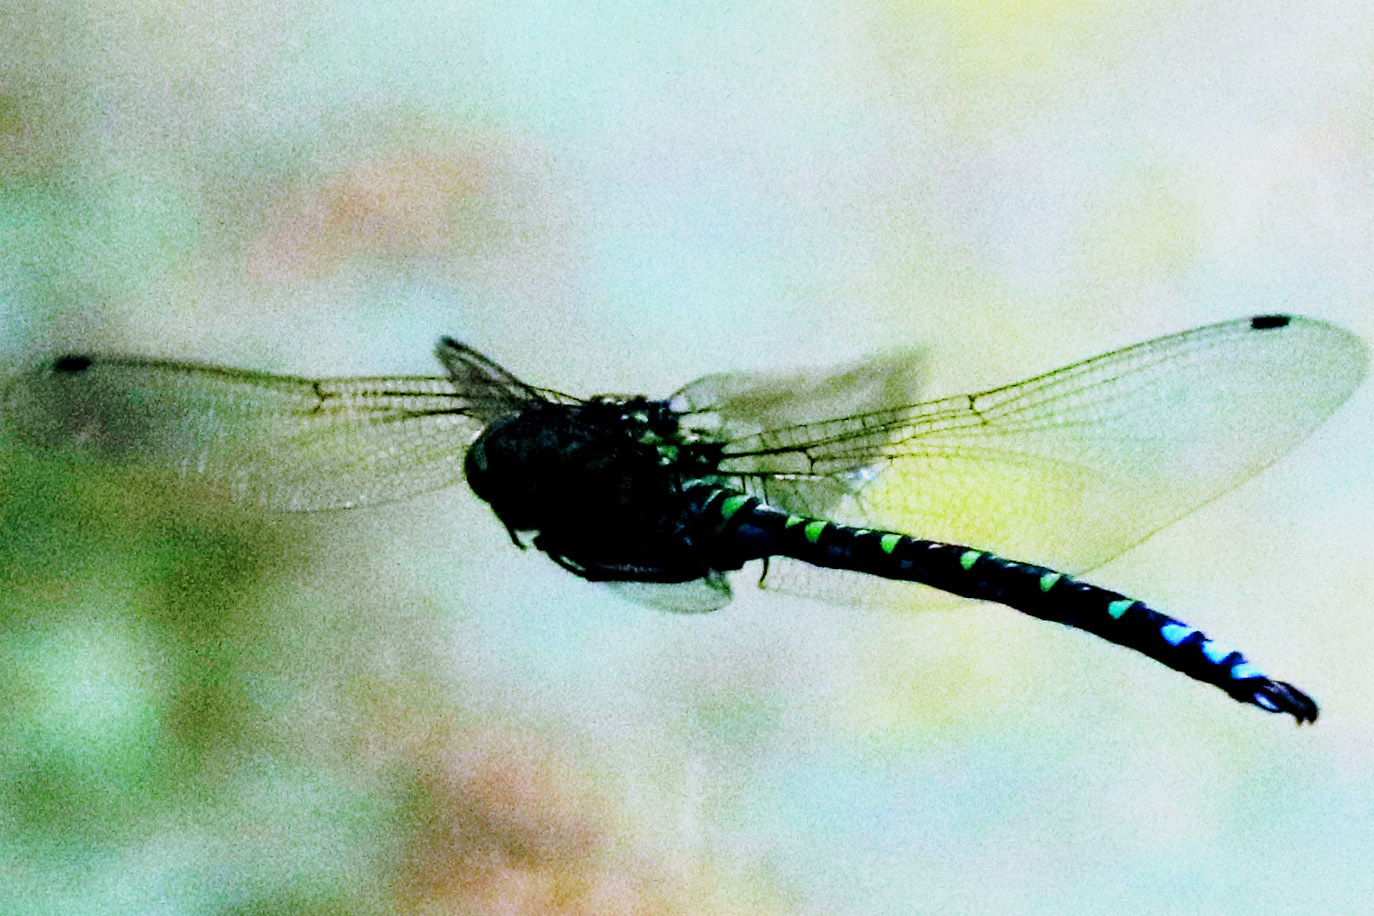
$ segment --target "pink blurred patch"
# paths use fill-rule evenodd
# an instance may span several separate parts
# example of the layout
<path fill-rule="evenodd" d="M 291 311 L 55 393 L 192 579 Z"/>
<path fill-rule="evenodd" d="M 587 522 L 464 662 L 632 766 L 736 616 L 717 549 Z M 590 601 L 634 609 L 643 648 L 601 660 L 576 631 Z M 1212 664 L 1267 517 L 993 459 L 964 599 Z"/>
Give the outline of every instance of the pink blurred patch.
<path fill-rule="evenodd" d="M 38 101 L 16 92 L 0 81 L 0 177 L 6 179 L 31 178 L 49 175 L 60 169 L 67 153 L 66 147 L 71 138 L 64 135 L 52 121 L 53 113 L 44 111 Z"/>
<path fill-rule="evenodd" d="M 276 203 L 262 233 L 253 242 L 246 266 L 250 277 L 260 285 L 273 286 L 314 278 L 331 272 L 352 257 L 366 253 L 399 256 L 433 256 L 450 250 L 456 235 L 450 209 L 459 201 L 487 194 L 491 186 L 493 168 L 490 156 L 403 152 L 356 164 L 323 184 L 317 191 L 287 196 Z"/>
<path fill-rule="evenodd" d="M 582 885 L 602 836 L 592 812 L 579 805 L 569 793 L 567 778 L 546 755 L 531 747 L 438 752 L 424 761 L 420 780 L 429 804 L 421 833 L 411 848 L 403 896 L 422 910 L 436 903 L 465 912 L 533 912 L 546 903 L 569 894 L 568 884 Z"/>
<path fill-rule="evenodd" d="M 497 735 L 452 735 L 438 748 L 429 742 L 406 753 L 415 769 L 422 798 L 396 887 L 398 913 L 522 916 L 610 916 L 763 913 L 755 908 L 736 909 L 716 896 L 716 887 L 700 888 L 675 876 L 653 852 L 635 846 L 616 825 L 606 798 L 600 798 L 556 753 L 536 739 Z"/>

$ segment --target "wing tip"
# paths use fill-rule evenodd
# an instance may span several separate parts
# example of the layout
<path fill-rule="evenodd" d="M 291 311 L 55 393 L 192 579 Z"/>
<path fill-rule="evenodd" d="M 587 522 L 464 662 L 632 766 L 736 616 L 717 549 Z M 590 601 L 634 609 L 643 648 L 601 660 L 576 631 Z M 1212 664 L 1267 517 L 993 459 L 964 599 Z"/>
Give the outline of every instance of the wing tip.
<path fill-rule="evenodd" d="M 1267 314 L 1255 316 L 1250 319 L 1250 327 L 1254 330 L 1271 330 L 1286 327 L 1292 322 L 1292 316 L 1284 314 Z"/>
<path fill-rule="evenodd" d="M 52 372 L 73 375 L 82 373 L 89 369 L 94 363 L 94 358 L 90 355 L 74 353 L 60 355 L 51 361 L 50 366 Z"/>

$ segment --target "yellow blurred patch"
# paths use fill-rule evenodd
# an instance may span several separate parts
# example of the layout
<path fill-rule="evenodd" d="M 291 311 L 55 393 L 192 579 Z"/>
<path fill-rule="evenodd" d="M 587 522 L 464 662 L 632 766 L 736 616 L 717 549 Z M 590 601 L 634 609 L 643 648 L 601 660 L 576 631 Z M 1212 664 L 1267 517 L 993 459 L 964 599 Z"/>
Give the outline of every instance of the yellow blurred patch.
<path fill-rule="evenodd" d="M 1133 281 L 1143 284 L 1167 281 L 1195 261 L 1205 241 L 1204 197 L 1189 177 L 1160 166 L 1149 166 L 1129 175 L 1093 204 L 1078 242 L 1085 271 L 1102 276 L 1103 282 L 1117 285 Z"/>

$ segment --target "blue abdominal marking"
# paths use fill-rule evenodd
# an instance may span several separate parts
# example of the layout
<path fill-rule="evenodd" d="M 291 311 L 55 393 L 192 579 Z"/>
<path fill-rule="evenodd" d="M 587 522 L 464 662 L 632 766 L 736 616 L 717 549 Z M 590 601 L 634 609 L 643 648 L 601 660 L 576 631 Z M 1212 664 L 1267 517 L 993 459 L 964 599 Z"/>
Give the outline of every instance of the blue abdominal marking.
<path fill-rule="evenodd" d="M 965 597 L 994 601 L 1050 621 L 1082 629 L 1140 652 L 1190 676 L 1223 689 L 1234 698 L 1274 712 L 1289 712 L 1299 723 L 1316 721 L 1318 710 L 1314 701 L 1291 684 L 1271 679 L 1239 653 L 1209 639 L 1197 630 L 1132 599 L 1040 566 L 1018 563 L 966 547 L 817 521 L 801 522 L 754 499 L 738 505 L 740 494 L 704 486 L 694 494 L 704 515 L 717 514 L 719 530 L 727 534 L 735 526 L 748 526 L 759 556 L 781 555 L 819 566 L 853 569 L 878 576 L 928 584 Z M 714 506 L 732 504 L 728 519 Z M 812 532 L 825 532 L 824 545 Z M 795 536 L 800 525 L 803 537 Z"/>

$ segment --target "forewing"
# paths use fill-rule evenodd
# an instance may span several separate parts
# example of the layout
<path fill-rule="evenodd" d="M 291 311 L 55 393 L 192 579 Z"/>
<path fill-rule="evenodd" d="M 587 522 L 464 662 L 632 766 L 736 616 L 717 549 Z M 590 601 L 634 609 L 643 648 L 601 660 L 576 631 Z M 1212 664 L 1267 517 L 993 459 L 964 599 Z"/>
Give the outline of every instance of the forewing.
<path fill-rule="evenodd" d="M 454 384 L 455 390 L 461 394 L 469 411 L 488 420 L 507 413 L 512 413 L 533 402 L 550 400 L 561 403 L 577 403 L 580 399 L 551 390 L 536 388 L 520 380 L 503 367 L 473 348 L 450 337 L 442 337 L 434 352 Z"/>
<path fill-rule="evenodd" d="M 889 409 L 894 405 L 915 403 L 921 385 L 923 368 L 919 350 L 901 349 L 848 366 L 779 375 L 767 373 L 718 373 L 696 380 L 675 393 L 669 400 L 684 424 L 722 441 L 743 440 L 767 431 L 811 425 L 839 417 L 847 417 Z"/>
<path fill-rule="evenodd" d="M 727 454 L 796 430 L 797 442 L 806 439 L 806 429 L 822 429 L 831 418 L 862 416 L 916 401 L 921 387 L 923 368 L 920 352 L 904 348 L 848 366 L 779 375 L 767 373 L 719 373 L 696 380 L 675 393 L 669 401 L 686 430 L 710 440 L 731 443 Z M 729 459 L 721 470 L 750 469 L 759 472 L 747 480 L 737 479 L 735 484 L 766 496 L 774 504 L 800 513 L 823 515 L 854 490 L 854 480 L 848 474 L 808 474 L 804 479 L 770 472 L 795 465 L 796 456 L 773 455 L 746 462 L 737 457 Z M 767 481 L 766 495 L 760 488 Z"/>
<path fill-rule="evenodd" d="M 969 545 L 1072 572 L 1093 567 L 1232 488 L 1286 453 L 1348 397 L 1366 373 L 1367 357 L 1362 341 L 1340 328 L 1315 320 L 1274 316 L 1212 325 L 1123 349 L 1024 382 L 972 395 L 861 413 L 832 421 L 772 428 L 728 442 L 720 469 L 740 485 L 791 511 Z M 713 408 L 738 428 L 753 414 L 752 404 L 727 399 Z"/>
<path fill-rule="evenodd" d="M 34 448 L 110 463 L 171 469 L 204 482 L 212 491 L 235 500 L 283 510 L 334 509 L 391 501 L 461 481 L 464 451 L 482 428 L 484 416 L 448 378 L 372 378 L 313 380 L 138 358 L 64 356 L 10 378 L 0 402 L 0 426 Z"/>

